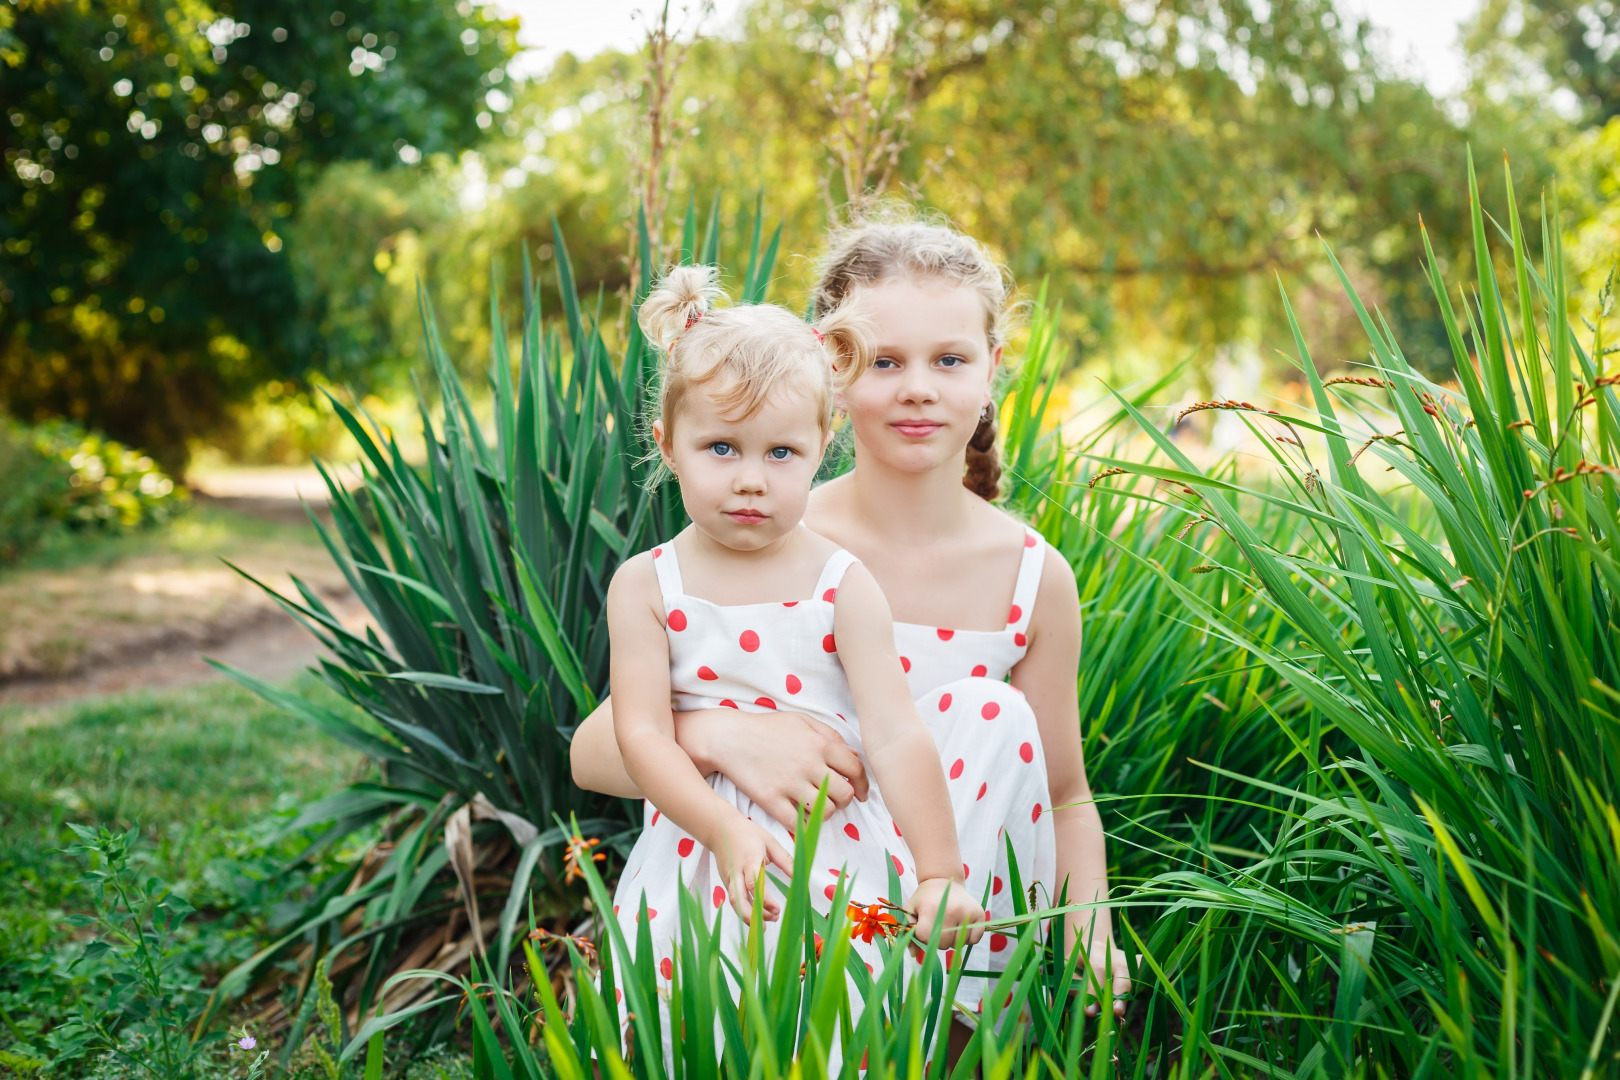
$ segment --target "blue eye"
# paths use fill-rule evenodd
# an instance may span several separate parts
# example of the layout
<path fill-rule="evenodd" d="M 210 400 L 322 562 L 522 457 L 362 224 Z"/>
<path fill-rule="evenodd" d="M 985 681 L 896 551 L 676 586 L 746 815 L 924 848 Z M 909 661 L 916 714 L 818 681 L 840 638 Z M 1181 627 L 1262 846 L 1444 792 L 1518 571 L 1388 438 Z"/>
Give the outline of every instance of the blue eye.
<path fill-rule="evenodd" d="M 959 366 L 967 362 L 963 357 L 953 354 L 947 354 L 939 359 L 938 363 L 944 366 L 950 367 Z"/>
<path fill-rule="evenodd" d="M 793 449 L 785 446 L 779 446 L 771 449 L 768 453 L 770 459 L 776 461 L 784 461 L 790 459 L 795 453 Z"/>
<path fill-rule="evenodd" d="M 732 455 L 735 451 L 731 444 L 724 442 L 716 442 L 710 445 L 708 449 L 718 457 L 727 457 Z"/>
<path fill-rule="evenodd" d="M 894 368 L 898 366 L 894 360 L 888 357 L 880 357 L 873 361 L 873 368 L 878 369 L 885 369 Z"/>

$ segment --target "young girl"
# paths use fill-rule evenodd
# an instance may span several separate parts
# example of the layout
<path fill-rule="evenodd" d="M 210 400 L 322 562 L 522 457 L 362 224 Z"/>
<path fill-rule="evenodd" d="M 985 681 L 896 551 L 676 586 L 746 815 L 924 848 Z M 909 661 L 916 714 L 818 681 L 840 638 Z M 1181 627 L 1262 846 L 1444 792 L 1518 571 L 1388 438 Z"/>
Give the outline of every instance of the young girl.
<path fill-rule="evenodd" d="M 870 352 L 855 316 L 842 310 L 813 328 L 781 307 L 753 304 L 712 311 L 714 268 L 688 267 L 672 270 L 641 307 L 639 319 L 650 340 L 667 350 L 653 434 L 663 463 L 678 480 L 691 525 L 671 540 L 626 562 L 611 581 L 608 602 L 615 735 L 627 770 L 647 799 L 646 826 L 623 870 L 613 910 L 632 944 L 644 901 L 657 968 L 667 980 L 679 934 L 679 888 L 693 891 L 707 912 L 730 906 L 745 923 L 759 893 L 767 921 L 778 918 L 781 904 L 763 875 L 767 862 L 790 874 L 794 823 L 761 810 L 723 775 L 704 776 L 675 741 L 673 711 L 720 708 L 767 715 L 787 708 L 824 722 L 862 756 L 882 791 L 828 815 L 817 844 L 815 897 L 826 909 L 840 875 L 852 876 L 851 898 L 869 904 L 888 892 L 890 866 L 898 873 L 907 906 L 929 930 L 939 915 L 947 932 L 977 941 L 984 909 L 966 890 L 946 782 L 907 684 L 886 602 L 869 573 L 847 553 L 799 523 L 830 432 L 833 368 L 865 367 Z M 739 920 L 722 919 L 722 942 L 734 949 L 740 938 Z"/>
<path fill-rule="evenodd" d="M 1004 341 L 1008 287 L 1004 274 L 979 244 L 947 226 L 909 220 L 859 224 L 835 238 L 816 289 L 816 310 L 823 318 L 855 301 L 876 328 L 873 362 L 846 374 L 841 392 L 856 446 L 852 472 L 817 489 L 807 507 L 806 524 L 862 559 L 894 606 L 899 653 L 911 662 L 908 679 L 948 775 L 963 761 L 962 774 L 948 781 L 971 888 L 1005 874 L 994 850 L 987 865 L 973 862 L 985 836 L 1009 838 L 1025 875 L 1053 884 L 1065 881 L 1072 900 L 1107 902 L 1107 857 L 1101 821 L 1084 772 L 1075 678 L 1080 648 L 1080 606 L 1074 575 L 1062 558 L 994 505 L 999 479 L 992 391 Z M 681 713 L 675 729 L 680 744 L 703 771 L 724 774 L 762 806 L 782 807 L 827 776 L 839 804 L 858 801 L 868 782 L 862 767 L 844 756 L 842 740 L 812 716 L 773 715 L 769 751 L 760 752 L 759 719 L 720 708 Z M 575 732 L 571 754 L 575 780 L 589 789 L 630 797 L 640 794 L 620 763 L 609 716 L 617 701 L 606 703 Z M 1098 975 L 1111 967 L 1115 996 L 1129 990 L 1124 957 L 1113 945 L 1108 909 L 1071 915 L 1071 929 L 1090 940 L 1089 964 Z M 1011 950 L 993 934 L 972 965 L 999 966 Z M 1011 910 L 1010 891 L 992 884 L 991 910 L 998 918 Z M 957 1001 L 971 1008 L 983 985 L 964 979 Z M 1028 753 L 1040 783 L 1015 767 Z M 995 722 L 983 721 L 980 708 L 997 704 Z"/>

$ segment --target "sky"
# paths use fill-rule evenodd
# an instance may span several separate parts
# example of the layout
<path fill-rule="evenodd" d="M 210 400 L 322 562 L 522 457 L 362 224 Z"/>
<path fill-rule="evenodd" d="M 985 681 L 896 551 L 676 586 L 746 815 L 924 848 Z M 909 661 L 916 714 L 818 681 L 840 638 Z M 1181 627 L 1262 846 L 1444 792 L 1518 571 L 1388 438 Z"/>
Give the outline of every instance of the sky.
<path fill-rule="evenodd" d="M 1463 87 L 1464 63 L 1458 34 L 1459 24 L 1478 9 L 1480 0 L 1340 0 L 1341 10 L 1367 18 L 1384 37 L 1384 52 L 1403 72 L 1421 79 L 1437 94 L 1445 97 Z M 529 51 L 514 64 L 514 74 L 540 73 L 564 50 L 584 57 L 609 48 L 624 50 L 636 49 L 643 36 L 643 24 L 635 17 L 638 12 L 656 13 L 658 6 L 651 0 L 495 0 L 497 7 L 524 20 L 520 39 Z M 736 18 L 745 0 L 716 0 L 704 27 L 708 33 L 723 32 Z M 672 22 L 683 9 L 698 7 L 696 0 L 671 0 Z"/>

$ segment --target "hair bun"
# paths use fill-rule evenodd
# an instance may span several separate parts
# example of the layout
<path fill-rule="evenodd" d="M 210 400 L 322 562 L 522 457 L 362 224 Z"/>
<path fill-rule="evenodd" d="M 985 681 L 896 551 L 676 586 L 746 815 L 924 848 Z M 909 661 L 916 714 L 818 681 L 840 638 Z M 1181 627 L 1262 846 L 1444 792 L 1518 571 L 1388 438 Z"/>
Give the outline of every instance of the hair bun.
<path fill-rule="evenodd" d="M 638 322 L 648 339 L 664 350 L 669 348 L 677 336 L 711 309 L 722 292 L 718 283 L 719 268 L 711 265 L 676 266 L 666 271 L 642 304 L 638 313 Z"/>

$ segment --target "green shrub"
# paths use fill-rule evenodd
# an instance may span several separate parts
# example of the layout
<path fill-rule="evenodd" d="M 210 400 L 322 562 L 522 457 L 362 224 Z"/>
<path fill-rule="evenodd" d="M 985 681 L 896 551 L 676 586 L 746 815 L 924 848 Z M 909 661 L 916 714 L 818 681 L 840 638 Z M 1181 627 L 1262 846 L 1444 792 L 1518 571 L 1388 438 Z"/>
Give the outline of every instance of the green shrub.
<path fill-rule="evenodd" d="M 0 495 L 0 564 L 11 563 L 55 529 L 88 529 L 117 532 L 165 522 L 189 505 L 189 494 L 162 471 L 150 457 L 62 420 L 29 427 L 0 419 L 0 473 L 8 481 Z"/>
<path fill-rule="evenodd" d="M 1309 776 L 1293 783 L 1259 772 L 1251 780 L 1279 809 L 1249 852 L 1159 875 L 1136 894 L 1174 901 L 1165 920 L 1198 945 L 1153 962 L 1161 984 L 1182 983 L 1191 1049 L 1218 1069 L 1284 1065 L 1297 1075 L 1620 1076 L 1610 1025 L 1620 993 L 1620 709 L 1620 565 L 1613 554 L 1620 512 L 1620 401 L 1604 368 L 1607 295 L 1584 348 L 1569 320 L 1557 220 L 1544 221 L 1548 266 L 1530 264 L 1510 184 L 1506 222 L 1487 222 L 1471 175 L 1476 284 L 1456 309 L 1430 252 L 1430 281 L 1450 339 L 1457 391 L 1418 376 L 1385 324 L 1364 309 L 1344 281 L 1370 341 L 1371 364 L 1363 375 L 1322 380 L 1302 339 L 1297 359 L 1315 397 L 1310 413 L 1284 422 L 1245 402 L 1204 403 L 1243 414 L 1274 453 L 1282 483 L 1241 488 L 1199 471 L 1162 430 L 1124 403 L 1172 465 L 1105 463 L 1186 486 L 1190 508 L 1223 533 L 1212 572 L 1286 630 L 1265 636 L 1166 569 L 1159 572 L 1181 606 L 1306 700 L 1304 715 L 1274 717 Z M 1291 524 L 1286 545 L 1255 528 L 1256 500 L 1278 509 Z M 1511 282 L 1498 281 L 1487 235 L 1497 233 L 1511 252 Z M 1363 395 L 1374 396 L 1394 419 L 1379 426 Z M 1397 487 L 1373 486 L 1390 471 Z"/>
<path fill-rule="evenodd" d="M 19 425 L 0 419 L 0 475 L 6 479 L 0 487 L 0 565 L 10 564 L 42 539 L 56 521 L 47 509 L 64 501 L 70 489 L 69 475 L 60 462 L 37 449 L 31 433 Z"/>

